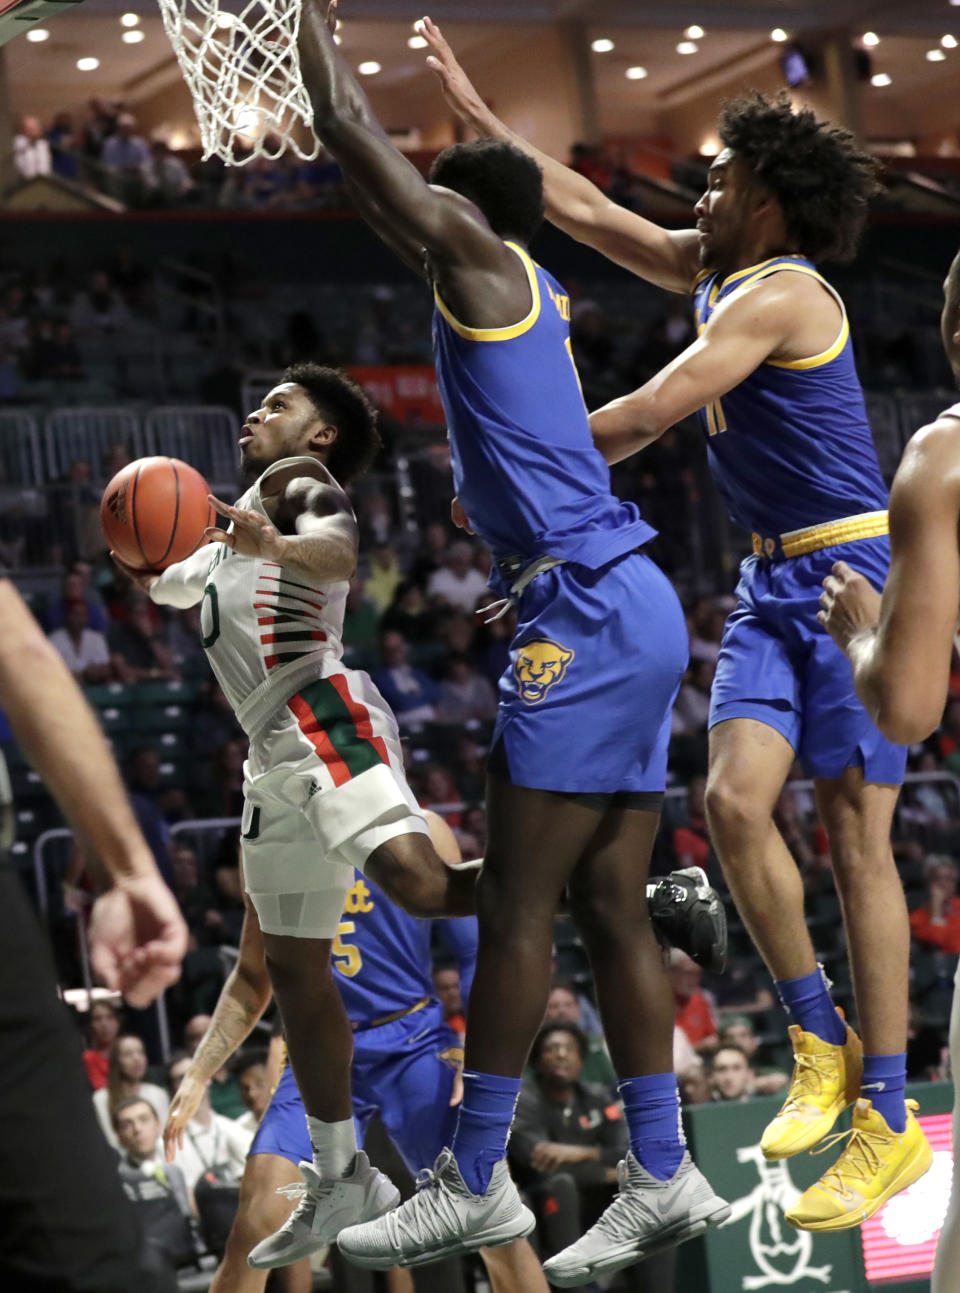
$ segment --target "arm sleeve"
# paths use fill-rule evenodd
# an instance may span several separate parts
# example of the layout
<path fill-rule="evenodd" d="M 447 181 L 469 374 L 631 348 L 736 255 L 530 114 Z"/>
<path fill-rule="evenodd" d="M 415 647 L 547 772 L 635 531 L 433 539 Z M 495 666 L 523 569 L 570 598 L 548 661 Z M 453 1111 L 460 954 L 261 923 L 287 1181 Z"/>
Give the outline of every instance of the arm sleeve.
<path fill-rule="evenodd" d="M 155 603 L 174 607 L 178 609 L 186 609 L 198 603 L 202 598 L 209 574 L 214 553 L 214 544 L 205 544 L 187 558 L 167 568 L 150 588 L 150 597 Z"/>
<path fill-rule="evenodd" d="M 460 976 L 460 989 L 464 1012 L 468 1014 L 468 1002 L 476 967 L 478 940 L 477 922 L 475 916 L 435 921 L 435 927 L 444 946 L 457 959 Z"/>

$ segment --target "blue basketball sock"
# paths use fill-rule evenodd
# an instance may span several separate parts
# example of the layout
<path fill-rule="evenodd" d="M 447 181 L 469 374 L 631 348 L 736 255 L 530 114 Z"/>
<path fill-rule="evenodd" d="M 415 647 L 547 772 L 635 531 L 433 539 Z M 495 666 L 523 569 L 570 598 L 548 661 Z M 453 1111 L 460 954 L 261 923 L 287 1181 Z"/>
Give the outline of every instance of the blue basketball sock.
<path fill-rule="evenodd" d="M 633 1153 L 645 1169 L 658 1180 L 668 1180 L 674 1175 L 683 1157 L 685 1145 L 680 1119 L 679 1095 L 675 1073 L 665 1073 L 620 1080 L 618 1088 L 623 1104 Z"/>
<path fill-rule="evenodd" d="M 861 1095 L 872 1102 L 874 1109 L 881 1114 L 893 1132 L 902 1133 L 906 1127 L 906 1110 L 904 1096 L 906 1081 L 906 1053 L 887 1055 L 864 1055 Z"/>
<path fill-rule="evenodd" d="M 834 1007 L 822 969 L 818 966 L 814 972 L 799 978 L 776 982 L 775 985 L 783 1005 L 793 1020 L 803 1031 L 813 1033 L 821 1040 L 832 1045 L 843 1045 L 846 1039 L 846 1026 Z"/>
<path fill-rule="evenodd" d="M 464 1091 L 452 1147 L 455 1158 L 467 1187 L 475 1194 L 481 1194 L 487 1189 L 495 1164 L 505 1156 L 507 1142 L 522 1079 L 466 1071 L 462 1074 Z"/>

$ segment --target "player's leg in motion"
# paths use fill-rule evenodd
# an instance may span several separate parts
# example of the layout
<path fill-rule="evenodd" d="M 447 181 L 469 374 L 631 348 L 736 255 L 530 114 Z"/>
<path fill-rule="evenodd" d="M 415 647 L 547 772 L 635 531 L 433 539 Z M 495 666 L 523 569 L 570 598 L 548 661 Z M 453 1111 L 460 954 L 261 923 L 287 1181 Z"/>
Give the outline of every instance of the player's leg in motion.
<path fill-rule="evenodd" d="M 295 1191 L 301 1182 L 300 1172 L 294 1163 L 279 1154 L 255 1153 L 248 1158 L 242 1180 L 238 1207 L 223 1259 L 210 1286 L 210 1293 L 264 1293 L 269 1271 L 250 1268 L 247 1259 L 252 1248 L 284 1225 L 295 1206 L 295 1198 L 278 1192 L 287 1189 Z M 305 1258 L 287 1267 L 276 1276 L 282 1293 L 308 1293 L 312 1286 L 312 1272 Z"/>
<path fill-rule="evenodd" d="M 617 1270 L 661 1249 L 699 1234 L 729 1215 L 729 1205 L 717 1198 L 686 1152 L 680 1122 L 679 1098 L 672 1057 L 674 1000 L 650 920 L 643 885 L 659 823 L 659 811 L 625 806 L 644 797 L 617 796 L 605 814 L 570 882 L 571 912 L 590 959 L 605 1035 L 616 1071 L 630 1135 L 630 1150 L 621 1169 L 621 1193 L 581 1239 L 548 1261 L 543 1269 L 552 1284 L 569 1287 Z"/>
<path fill-rule="evenodd" d="M 957 1293 L 960 1288 L 960 967 L 958 967 L 955 983 L 950 1025 L 950 1060 L 955 1089 L 955 1100 L 953 1114 L 953 1176 L 949 1207 L 939 1239 L 930 1293 Z"/>

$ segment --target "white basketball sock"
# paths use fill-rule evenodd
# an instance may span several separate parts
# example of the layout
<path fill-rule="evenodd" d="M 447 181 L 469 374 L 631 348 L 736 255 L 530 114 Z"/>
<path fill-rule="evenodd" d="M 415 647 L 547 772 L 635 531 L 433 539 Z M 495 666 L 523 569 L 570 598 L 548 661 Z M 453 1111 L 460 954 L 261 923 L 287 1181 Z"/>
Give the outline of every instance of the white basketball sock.
<path fill-rule="evenodd" d="M 313 1150 L 313 1165 L 320 1176 L 327 1178 L 339 1178 L 345 1176 L 353 1166 L 357 1150 L 355 1124 L 352 1118 L 336 1122 L 326 1122 L 308 1115 L 307 1122 Z"/>

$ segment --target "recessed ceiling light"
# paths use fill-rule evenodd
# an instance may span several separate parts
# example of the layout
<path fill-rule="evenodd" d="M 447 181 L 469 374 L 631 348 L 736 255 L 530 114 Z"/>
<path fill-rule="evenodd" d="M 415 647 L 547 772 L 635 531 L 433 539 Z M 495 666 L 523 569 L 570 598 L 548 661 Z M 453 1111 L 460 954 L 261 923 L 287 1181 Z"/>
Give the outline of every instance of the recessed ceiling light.
<path fill-rule="evenodd" d="M 419 35 L 414 35 L 408 38 L 407 43 L 409 48 L 417 50 L 425 48 L 428 46 L 427 40 L 423 37 Z"/>
<path fill-rule="evenodd" d="M 697 53 L 699 46 L 694 42 L 689 40 L 685 40 L 678 43 L 676 47 L 676 52 L 682 55 L 691 55 Z"/>
<path fill-rule="evenodd" d="M 85 57 L 77 60 L 76 65 L 77 69 L 81 71 L 91 71 L 95 70 L 99 67 L 100 63 L 99 59 L 95 57 Z"/>
<path fill-rule="evenodd" d="M 862 37 L 862 44 L 867 47 L 876 47 L 880 42 L 880 38 L 874 31 L 866 31 Z"/>
<path fill-rule="evenodd" d="M 381 64 L 375 60 L 363 61 L 358 66 L 358 73 L 365 76 L 377 75 L 381 70 Z"/>
<path fill-rule="evenodd" d="M 632 80 L 638 80 L 645 79 L 648 75 L 648 70 L 642 66 L 631 66 L 626 69 L 625 74 L 626 78 Z"/>
<path fill-rule="evenodd" d="M 615 47 L 614 41 L 608 38 L 599 38 L 591 41 L 591 48 L 594 52 L 601 53 L 611 52 Z"/>
<path fill-rule="evenodd" d="M 939 48 L 935 48 L 927 51 L 925 55 L 926 60 L 933 62 L 943 61 L 946 59 L 946 55 L 943 50 Z"/>
<path fill-rule="evenodd" d="M 132 12 L 126 12 L 120 18 L 120 22 L 122 26 L 129 28 L 138 26 L 140 22 L 140 16 Z"/>
<path fill-rule="evenodd" d="M 878 87 L 884 87 L 892 84 L 892 78 L 886 73 L 878 73 L 871 76 L 871 85 Z"/>
<path fill-rule="evenodd" d="M 133 44 L 141 43 L 145 38 L 145 33 L 139 29 L 126 30 L 122 35 L 122 39 L 124 43 Z"/>
<path fill-rule="evenodd" d="M 338 46 L 342 44 L 342 36 L 338 33 L 334 33 L 333 37 L 334 43 Z"/>
<path fill-rule="evenodd" d="M 777 27 L 771 33 L 771 38 L 774 42 L 781 43 L 785 42 L 789 39 L 788 34 L 784 29 Z"/>
<path fill-rule="evenodd" d="M 226 30 L 231 28 L 237 23 L 237 16 L 231 13 L 222 11 L 217 15 L 216 22 L 216 27 L 221 30 Z"/>
<path fill-rule="evenodd" d="M 958 42 L 956 38 L 951 34 L 945 34 L 941 39 L 941 44 L 944 48 L 951 49 L 957 48 Z"/>
<path fill-rule="evenodd" d="M 36 43 L 42 42 L 48 39 L 50 35 L 49 29 L 38 27 L 27 31 L 26 38 L 29 42 Z"/>
<path fill-rule="evenodd" d="M 691 40 L 700 40 L 705 34 L 704 29 L 696 23 L 687 27 L 684 32 L 684 36 Z"/>

